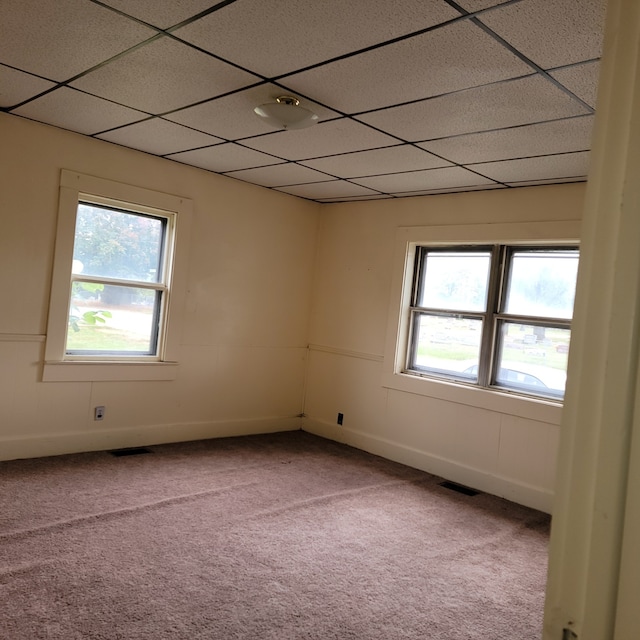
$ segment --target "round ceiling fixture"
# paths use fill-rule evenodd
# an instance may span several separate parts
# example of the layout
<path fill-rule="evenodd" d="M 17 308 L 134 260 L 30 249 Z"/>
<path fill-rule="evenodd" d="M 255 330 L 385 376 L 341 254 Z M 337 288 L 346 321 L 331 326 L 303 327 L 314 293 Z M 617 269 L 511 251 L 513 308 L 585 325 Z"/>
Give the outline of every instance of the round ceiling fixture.
<path fill-rule="evenodd" d="M 305 108 L 300 106 L 300 101 L 296 98 L 292 96 L 281 96 L 276 98 L 276 102 L 263 104 L 255 108 L 254 111 L 265 123 L 273 127 L 287 130 L 307 128 L 317 123 L 318 117 L 315 113 Z"/>

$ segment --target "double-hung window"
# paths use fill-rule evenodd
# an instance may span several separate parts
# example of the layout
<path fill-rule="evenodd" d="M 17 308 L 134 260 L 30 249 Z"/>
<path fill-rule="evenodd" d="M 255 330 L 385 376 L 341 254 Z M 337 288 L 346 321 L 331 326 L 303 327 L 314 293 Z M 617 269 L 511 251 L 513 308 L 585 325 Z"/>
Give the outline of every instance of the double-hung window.
<path fill-rule="evenodd" d="M 191 201 L 177 196 L 64 170 L 61 177 L 58 221 L 43 376 L 44 381 L 113 380 L 168 380 L 175 379 L 182 318 L 185 300 Z"/>
<path fill-rule="evenodd" d="M 173 240 L 174 214 L 167 212 L 144 212 L 123 203 L 108 203 L 101 199 L 85 197 L 78 203 L 75 228 L 73 258 L 70 278 L 71 290 L 65 349 L 65 356 L 73 359 L 140 357 L 160 358 L 163 346 L 162 340 L 170 288 L 170 277 Z"/>
<path fill-rule="evenodd" d="M 564 394 L 579 252 L 577 246 L 529 246 L 486 245 L 482 246 L 416 246 L 409 318 L 409 333 L 404 371 L 408 373 L 439 378 L 524 394 L 560 399 Z"/>

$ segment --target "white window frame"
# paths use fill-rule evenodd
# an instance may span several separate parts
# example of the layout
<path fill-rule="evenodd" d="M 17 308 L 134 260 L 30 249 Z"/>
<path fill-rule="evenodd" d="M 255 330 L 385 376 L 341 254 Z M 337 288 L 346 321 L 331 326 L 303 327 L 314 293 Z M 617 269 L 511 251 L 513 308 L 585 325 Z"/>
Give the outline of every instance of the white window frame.
<path fill-rule="evenodd" d="M 579 221 L 549 221 L 540 222 L 401 227 L 397 229 L 392 278 L 392 287 L 385 348 L 382 383 L 385 388 L 475 407 L 535 420 L 559 424 L 563 402 L 554 399 L 528 396 L 505 392 L 497 388 L 484 388 L 449 379 L 421 376 L 406 370 L 406 356 L 410 331 L 410 314 L 416 250 L 418 246 L 486 245 L 529 245 L 536 244 L 579 245 Z"/>
<path fill-rule="evenodd" d="M 58 219 L 43 373 L 43 381 L 171 380 L 177 377 L 179 345 L 186 292 L 186 280 L 192 205 L 191 200 L 160 192 L 62 169 L 60 184 Z M 163 312 L 163 326 L 157 355 L 151 356 L 79 356 L 65 354 L 72 280 L 71 273 L 75 235 L 75 227 L 78 205 L 82 202 L 112 206 L 135 213 L 144 213 L 166 217 L 171 225 L 169 246 L 166 247 L 170 278 L 167 284 L 170 291 Z"/>

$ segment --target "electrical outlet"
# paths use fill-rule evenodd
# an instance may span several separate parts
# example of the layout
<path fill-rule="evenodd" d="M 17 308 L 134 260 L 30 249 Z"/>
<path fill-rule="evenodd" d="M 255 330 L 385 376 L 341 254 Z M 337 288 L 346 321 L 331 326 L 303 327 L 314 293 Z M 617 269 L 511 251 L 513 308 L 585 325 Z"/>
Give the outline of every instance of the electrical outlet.
<path fill-rule="evenodd" d="M 337 420 L 337 424 L 342 426 L 344 417 L 343 413 L 338 413 Z"/>
<path fill-rule="evenodd" d="M 105 406 L 96 406 L 94 410 L 94 420 L 99 421 L 97 420 L 102 420 L 104 419 L 105 411 Z"/>

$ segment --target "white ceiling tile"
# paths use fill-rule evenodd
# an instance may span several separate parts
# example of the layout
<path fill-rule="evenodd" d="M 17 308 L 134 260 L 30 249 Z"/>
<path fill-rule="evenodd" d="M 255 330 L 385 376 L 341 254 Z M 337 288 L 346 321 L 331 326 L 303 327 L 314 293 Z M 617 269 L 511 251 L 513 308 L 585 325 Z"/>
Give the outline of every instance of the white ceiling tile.
<path fill-rule="evenodd" d="M 350 119 L 340 119 L 318 124 L 306 129 L 277 132 L 273 134 L 244 140 L 242 144 L 258 150 L 273 154 L 291 160 L 303 160 L 325 155 L 337 154 L 397 144 L 396 140 Z"/>
<path fill-rule="evenodd" d="M 260 185 L 265 186 L 274 187 L 316 182 L 322 182 L 326 181 L 331 177 L 326 174 L 292 163 L 285 163 L 259 168 L 236 171 L 228 173 L 229 176 Z"/>
<path fill-rule="evenodd" d="M 278 96 L 288 95 L 290 92 L 271 84 L 265 84 L 247 89 L 166 115 L 165 118 L 230 140 L 258 135 L 275 130 L 264 122 L 254 112 L 255 107 L 267 102 L 274 102 Z M 332 111 L 305 99 L 300 98 L 300 106 L 311 110 L 318 115 L 320 121 L 337 116 L 336 112 Z"/>
<path fill-rule="evenodd" d="M 501 4 L 508 0 L 458 0 L 458 4 L 465 9 L 470 12 L 475 12 L 495 6 Z"/>
<path fill-rule="evenodd" d="M 602 37 L 606 6 L 606 0 L 525 0 L 483 14 L 480 19 L 495 32 L 537 64 L 546 69 L 601 57 Z"/>
<path fill-rule="evenodd" d="M 248 149 L 232 143 L 225 143 L 216 146 L 174 154 L 167 156 L 171 159 L 219 173 L 279 163 L 283 161 L 272 156 Z"/>
<path fill-rule="evenodd" d="M 12 113 L 76 132 L 90 135 L 107 129 L 123 125 L 145 118 L 146 114 L 83 93 L 66 87 L 62 87 L 22 106 L 12 111 Z"/>
<path fill-rule="evenodd" d="M 377 49 L 285 78 L 287 85 L 296 91 L 347 113 L 354 113 L 452 92 L 530 73 L 531 68 L 468 20 L 445 27 Z"/>
<path fill-rule="evenodd" d="M 340 198 L 342 197 L 376 195 L 375 191 L 373 191 L 364 187 L 340 180 L 287 187 L 281 187 L 278 190 L 289 194 L 312 199 L 327 198 Z"/>
<path fill-rule="evenodd" d="M 57 0 L 53 3 L 40 0 L 1 0 L 0 5 L 0 62 L 55 80 L 65 80 L 155 35 L 155 31 L 94 3 L 83 0 Z"/>
<path fill-rule="evenodd" d="M 16 105 L 55 86 L 55 84 L 32 75 L 1 65 L 0 66 L 0 107 L 4 108 Z"/>
<path fill-rule="evenodd" d="M 525 78 L 495 84 L 411 104 L 365 114 L 356 118 L 409 141 L 422 141 L 443 137 L 562 118 L 586 113 L 586 109 L 543 77 L 536 75 Z"/>
<path fill-rule="evenodd" d="M 104 3 L 157 27 L 164 29 L 175 25 L 195 15 L 215 4 L 215 0 L 103 0 Z"/>
<path fill-rule="evenodd" d="M 445 168 L 386 175 L 355 179 L 355 183 L 386 193 L 395 193 L 409 191 L 420 191 L 481 185 L 493 184 L 493 181 L 460 167 Z"/>
<path fill-rule="evenodd" d="M 500 188 L 501 184 L 478 178 L 479 169 L 511 186 L 585 180 L 597 86 L 605 0 L 333 0 L 66 0 L 0 0 L 0 107 L 9 112 L 241 179 L 322 201 L 375 198 Z M 255 106 L 286 94 L 295 95 L 322 120 L 308 130 L 284 132 L 270 128 L 252 112 Z M 549 74 L 535 74 L 535 63 L 545 67 Z"/>
<path fill-rule="evenodd" d="M 231 4 L 194 23 L 175 31 L 175 35 L 217 55 L 260 73 L 267 77 L 272 77 L 299 69 L 455 18 L 461 14 L 441 0 L 430 0 L 426 6 L 424 0 L 369 0 L 365 3 L 340 0 L 306 0 L 267 2 L 263 0 L 242 0 Z"/>
<path fill-rule="evenodd" d="M 589 160 L 589 152 L 578 152 L 558 155 L 476 164 L 471 167 L 475 171 L 501 182 L 507 183 L 516 182 L 526 175 L 528 180 L 550 180 L 569 177 L 586 176 L 588 172 Z"/>
<path fill-rule="evenodd" d="M 331 174 L 338 177 L 347 178 L 375 175 L 396 172 L 410 171 L 448 166 L 450 163 L 429 153 L 425 153 L 411 145 L 396 146 L 316 159 L 303 162 L 305 165 Z"/>
<path fill-rule="evenodd" d="M 91 93 L 155 114 L 161 113 L 232 91 L 256 82 L 258 78 L 165 36 L 134 51 L 74 81 L 72 85 Z"/>
<path fill-rule="evenodd" d="M 419 146 L 459 164 L 465 164 L 552 154 L 570 151 L 582 151 L 590 149 L 591 137 L 594 116 L 582 116 L 574 118 L 538 124 L 522 126 L 475 134 L 470 134 L 436 140 L 419 144 Z"/>
<path fill-rule="evenodd" d="M 568 89 L 592 107 L 595 108 L 596 104 L 599 74 L 599 61 L 596 61 L 565 68 L 550 72 L 550 74 Z"/>
<path fill-rule="evenodd" d="M 219 143 L 224 141 L 214 137 L 158 118 L 155 118 L 107 132 L 98 136 L 99 138 L 125 146 L 158 155 L 163 155 Z"/>

